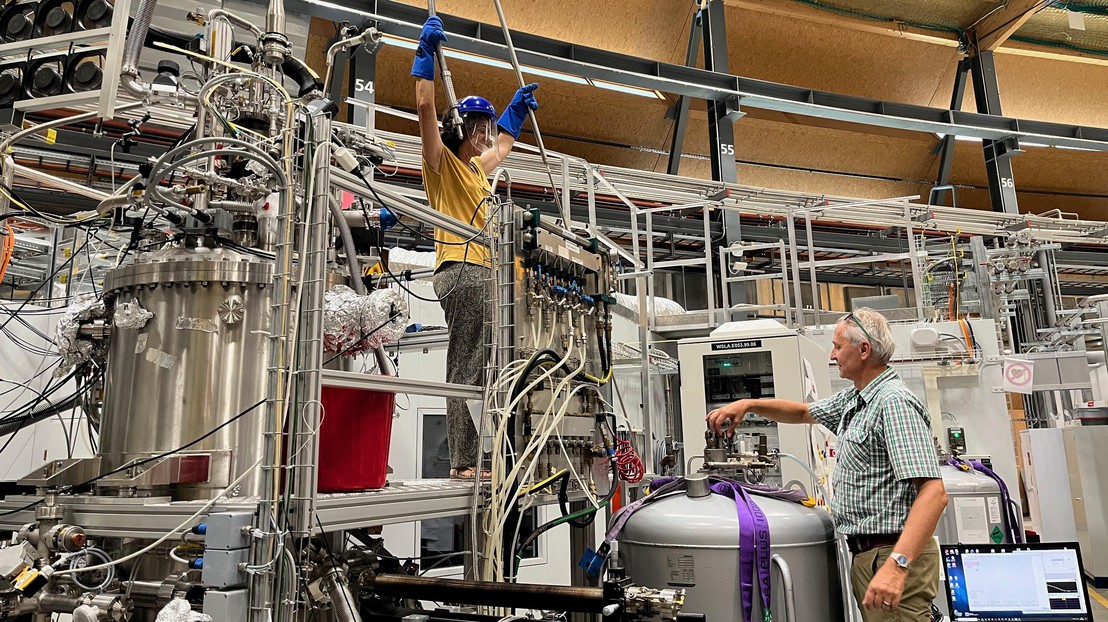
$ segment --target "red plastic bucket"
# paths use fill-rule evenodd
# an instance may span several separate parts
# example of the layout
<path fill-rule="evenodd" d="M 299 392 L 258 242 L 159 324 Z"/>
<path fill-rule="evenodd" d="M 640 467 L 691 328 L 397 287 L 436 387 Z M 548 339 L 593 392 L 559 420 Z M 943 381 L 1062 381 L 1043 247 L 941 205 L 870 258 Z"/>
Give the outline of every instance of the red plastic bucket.
<path fill-rule="evenodd" d="M 319 432 L 318 492 L 325 493 L 354 492 L 385 487 L 395 398 L 395 394 L 359 389 L 331 387 L 322 388 L 323 419 Z"/>

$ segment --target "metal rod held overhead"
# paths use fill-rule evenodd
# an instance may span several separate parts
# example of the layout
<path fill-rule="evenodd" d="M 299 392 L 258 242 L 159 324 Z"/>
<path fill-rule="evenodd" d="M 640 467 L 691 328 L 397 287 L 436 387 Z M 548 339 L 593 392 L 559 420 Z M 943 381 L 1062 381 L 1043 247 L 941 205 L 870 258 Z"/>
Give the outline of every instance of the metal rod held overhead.
<path fill-rule="evenodd" d="M 508 50 L 511 63 L 515 72 L 519 88 L 525 87 L 525 83 L 500 0 L 493 0 L 503 32 Z M 557 185 L 554 181 L 553 174 L 550 170 L 547 154 L 534 110 L 528 108 L 528 114 L 542 161 L 550 178 L 551 187 L 556 189 Z M 570 228 L 570 215 L 568 205 L 564 205 L 555 190 L 554 199 L 566 227 Z"/>
<path fill-rule="evenodd" d="M 457 98 L 452 79 L 452 75 L 447 66 L 445 54 L 440 43 L 436 48 L 435 52 L 437 61 L 439 65 L 443 82 L 445 86 L 448 102 L 450 107 L 448 112 L 453 126 L 453 130 L 457 133 L 458 137 L 462 138 L 463 127 L 460 115 L 457 108 Z M 436 16 L 435 0 L 428 0 L 428 10 L 429 16 Z"/>

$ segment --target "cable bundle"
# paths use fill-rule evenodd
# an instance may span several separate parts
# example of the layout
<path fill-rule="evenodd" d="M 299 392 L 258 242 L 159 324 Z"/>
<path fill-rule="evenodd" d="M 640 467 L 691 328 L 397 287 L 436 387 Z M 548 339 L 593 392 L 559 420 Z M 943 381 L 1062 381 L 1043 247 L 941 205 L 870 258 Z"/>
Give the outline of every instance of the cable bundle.
<path fill-rule="evenodd" d="M 635 450 L 632 441 L 617 437 L 615 439 L 615 460 L 619 473 L 619 478 L 629 483 L 636 483 L 642 480 L 645 474 L 645 468 L 641 459 Z"/>

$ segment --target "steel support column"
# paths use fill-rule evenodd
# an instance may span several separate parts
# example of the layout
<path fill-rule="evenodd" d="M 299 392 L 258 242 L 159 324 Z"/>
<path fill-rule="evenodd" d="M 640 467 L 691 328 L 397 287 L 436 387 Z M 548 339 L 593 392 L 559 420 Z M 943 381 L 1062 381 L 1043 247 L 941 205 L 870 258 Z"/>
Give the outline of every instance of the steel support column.
<path fill-rule="evenodd" d="M 350 59 L 350 77 L 349 96 L 357 100 L 371 104 L 375 104 L 376 60 L 376 54 L 368 52 L 363 48 Z M 367 128 L 372 131 L 374 127 L 374 117 L 369 110 L 360 106 L 352 106 L 352 123 L 357 126 Z"/>
<path fill-rule="evenodd" d="M 942 138 L 940 162 L 936 186 L 945 186 L 950 184 L 950 175 L 955 151 L 956 139 L 955 135 L 947 134 Z M 965 92 L 967 77 L 970 71 L 970 59 L 961 59 L 958 64 L 950 107 L 951 111 L 958 111 L 962 108 Z M 946 190 L 938 190 L 935 194 L 935 203 L 941 205 L 945 204 Z"/>
<path fill-rule="evenodd" d="M 680 161 L 687 125 L 690 98 L 683 95 L 678 97 L 675 105 L 674 120 L 674 125 L 667 171 L 671 175 L 678 175 Z M 697 11 L 694 15 L 689 37 L 685 62 L 685 66 L 694 67 L 697 60 L 701 36 L 702 23 L 701 12 Z"/>
<path fill-rule="evenodd" d="M 1014 138 L 999 140 L 983 140 L 984 155 L 991 201 L 992 211 L 1014 214 L 1019 214 L 1014 181 L 1010 158 L 1018 153 L 1018 141 Z M 978 112 L 991 115 L 1001 115 L 1002 111 L 997 78 L 992 51 L 983 51 L 970 58 L 975 96 Z"/>
<path fill-rule="evenodd" d="M 707 100 L 709 140 L 712 174 L 714 180 L 729 183 L 737 183 L 733 122 L 743 114 L 739 110 L 738 97 L 726 97 Z M 705 70 L 729 75 L 729 69 L 724 2 L 720 0 L 712 0 L 699 13 L 702 32 Z M 740 216 L 736 210 L 722 210 L 724 231 L 723 246 L 728 246 L 741 240 L 741 227 Z M 729 283 L 729 299 L 735 304 L 747 303 L 746 291 L 742 283 Z M 722 321 L 730 321 L 732 317 L 729 309 L 724 309 Z M 710 323 L 715 319 L 709 318 Z"/>
<path fill-rule="evenodd" d="M 708 99 L 709 142 L 713 180 L 736 184 L 737 178 L 734 154 L 733 110 L 737 107 L 730 96 L 718 99 Z M 728 51 L 726 36 L 726 25 L 724 15 L 724 4 L 722 0 L 711 0 L 706 8 L 699 11 L 703 40 L 705 70 L 729 75 Z"/>

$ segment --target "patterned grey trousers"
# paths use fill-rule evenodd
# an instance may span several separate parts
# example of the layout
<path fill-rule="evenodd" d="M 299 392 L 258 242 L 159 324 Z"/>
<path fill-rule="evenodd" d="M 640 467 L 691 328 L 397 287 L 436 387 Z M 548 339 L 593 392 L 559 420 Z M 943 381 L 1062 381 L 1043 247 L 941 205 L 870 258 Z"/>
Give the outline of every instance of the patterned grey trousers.
<path fill-rule="evenodd" d="M 443 268 L 433 277 L 434 290 L 444 311 L 449 337 L 446 364 L 446 382 L 484 387 L 491 334 L 489 322 L 493 307 L 491 299 L 491 269 L 468 263 L 454 263 Z M 479 449 L 479 438 L 465 399 L 447 398 L 447 426 L 450 463 L 453 470 L 476 466 Z"/>

